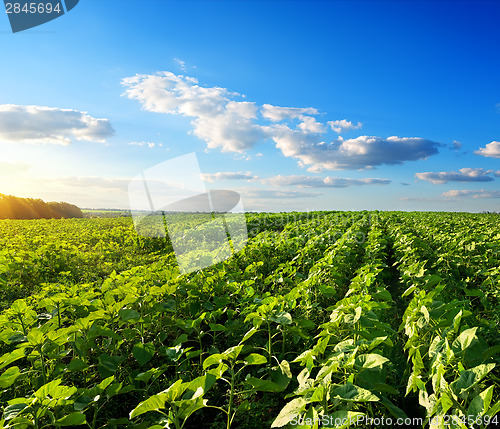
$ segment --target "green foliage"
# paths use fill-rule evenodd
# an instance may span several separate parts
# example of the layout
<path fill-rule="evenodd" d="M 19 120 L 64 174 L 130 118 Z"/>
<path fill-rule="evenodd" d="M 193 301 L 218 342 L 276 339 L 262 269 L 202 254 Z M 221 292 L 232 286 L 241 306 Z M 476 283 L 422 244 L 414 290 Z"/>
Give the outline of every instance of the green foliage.
<path fill-rule="evenodd" d="M 0 291 L 4 309 L 0 315 L 0 398 L 3 413 L 0 428 L 86 427 L 90 428 L 233 427 L 316 427 L 325 415 L 334 420 L 386 417 L 398 418 L 421 417 L 424 426 L 445 427 L 445 417 L 453 417 L 452 427 L 484 427 L 500 410 L 499 386 L 500 341 L 498 337 L 500 282 L 500 228 L 494 215 L 415 213 L 319 213 L 247 214 L 250 242 L 230 260 L 187 275 L 179 275 L 170 244 L 167 239 L 137 237 L 130 218 L 18 221 L 0 220 Z"/>

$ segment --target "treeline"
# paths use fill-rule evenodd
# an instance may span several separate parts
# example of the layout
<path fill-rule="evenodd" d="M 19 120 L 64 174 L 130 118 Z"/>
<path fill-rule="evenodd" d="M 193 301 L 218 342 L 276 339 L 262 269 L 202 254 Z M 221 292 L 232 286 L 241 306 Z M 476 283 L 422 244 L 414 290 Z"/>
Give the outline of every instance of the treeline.
<path fill-rule="evenodd" d="M 49 219 L 53 218 L 57 219 L 64 218 L 83 218 L 84 216 L 81 210 L 77 206 L 63 202 L 51 202 L 47 203 L 40 199 L 25 198 L 21 198 L 9 195 L 0 194 L 0 219 Z"/>

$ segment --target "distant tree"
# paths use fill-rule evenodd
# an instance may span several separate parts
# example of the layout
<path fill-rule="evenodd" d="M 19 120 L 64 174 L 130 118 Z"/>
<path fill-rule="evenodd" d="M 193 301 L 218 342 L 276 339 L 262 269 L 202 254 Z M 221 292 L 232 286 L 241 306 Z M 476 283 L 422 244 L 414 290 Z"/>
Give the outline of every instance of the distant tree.
<path fill-rule="evenodd" d="M 63 218 L 83 218 L 84 216 L 82 212 L 77 206 L 63 202 L 51 202 L 47 203 L 40 199 L 25 198 L 21 198 L 10 195 L 0 194 L 0 219 L 39 219 L 43 218 L 47 219 L 54 218 L 58 219 Z"/>

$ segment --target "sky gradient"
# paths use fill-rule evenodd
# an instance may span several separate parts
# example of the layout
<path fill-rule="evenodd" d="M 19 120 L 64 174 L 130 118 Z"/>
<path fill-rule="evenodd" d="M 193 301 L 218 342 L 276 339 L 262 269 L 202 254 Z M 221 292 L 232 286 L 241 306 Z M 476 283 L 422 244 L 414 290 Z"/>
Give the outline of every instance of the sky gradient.
<path fill-rule="evenodd" d="M 366 210 L 500 211 L 500 35 L 497 26 L 500 15 L 500 2 L 492 1 L 365 1 L 240 1 L 82 0 L 69 14 L 31 30 L 12 34 L 6 14 L 0 17 L 0 44 L 3 57 L 0 79 L 0 193 L 68 202 L 88 208 L 128 208 L 128 183 L 133 177 L 163 161 L 195 151 L 208 188 L 239 191 L 247 211 Z"/>

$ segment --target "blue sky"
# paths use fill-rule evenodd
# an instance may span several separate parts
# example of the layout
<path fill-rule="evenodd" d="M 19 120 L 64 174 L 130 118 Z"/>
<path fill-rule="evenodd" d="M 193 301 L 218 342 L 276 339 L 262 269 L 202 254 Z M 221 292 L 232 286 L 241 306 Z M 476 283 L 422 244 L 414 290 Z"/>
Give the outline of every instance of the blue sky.
<path fill-rule="evenodd" d="M 69 14 L 36 28 L 13 34 L 6 15 L 0 16 L 0 44 L 3 57 L 0 75 L 0 193 L 67 201 L 83 207 L 128 208 L 128 182 L 143 171 L 163 161 L 195 151 L 208 188 L 238 190 L 246 210 L 280 211 L 297 210 L 397 210 L 500 211 L 500 36 L 497 25 L 500 14 L 500 2 L 432 1 L 343 2 L 339 1 L 240 1 L 82 0 Z"/>

